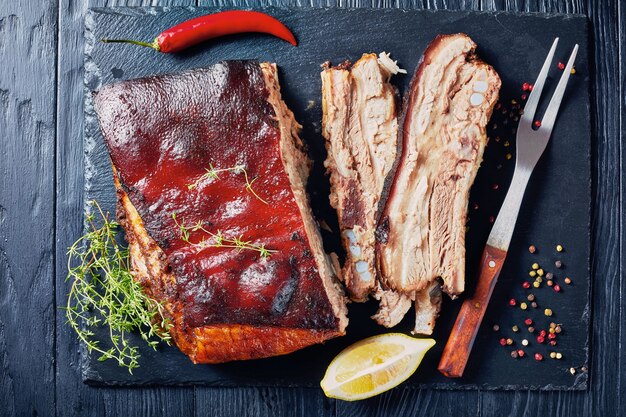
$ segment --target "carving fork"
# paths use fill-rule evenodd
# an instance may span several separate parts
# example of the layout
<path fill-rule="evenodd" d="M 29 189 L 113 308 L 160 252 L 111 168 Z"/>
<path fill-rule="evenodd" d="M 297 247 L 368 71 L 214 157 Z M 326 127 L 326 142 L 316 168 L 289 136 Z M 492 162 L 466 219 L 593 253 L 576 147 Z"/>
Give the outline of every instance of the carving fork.
<path fill-rule="evenodd" d="M 548 106 L 540 126 L 537 130 L 533 130 L 533 122 L 538 103 L 552 62 L 559 38 L 556 38 L 553 43 L 525 106 L 517 131 L 516 148 L 517 152 L 515 170 L 511 184 L 487 242 L 478 271 L 479 276 L 473 296 L 464 301 L 440 360 L 438 370 L 448 377 L 461 377 L 464 370 L 494 287 L 505 260 L 525 190 L 533 169 L 545 149 L 550 137 L 578 49 L 576 44 Z"/>

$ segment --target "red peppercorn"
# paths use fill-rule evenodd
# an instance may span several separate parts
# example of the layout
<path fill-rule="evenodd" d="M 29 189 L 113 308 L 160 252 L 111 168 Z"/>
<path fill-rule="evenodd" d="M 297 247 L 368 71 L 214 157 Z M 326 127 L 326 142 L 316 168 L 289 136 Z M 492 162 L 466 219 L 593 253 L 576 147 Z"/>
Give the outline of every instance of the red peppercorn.
<path fill-rule="evenodd" d="M 514 306 L 516 305 L 516 301 L 513 297 L 512 299 L 510 299 L 509 304 L 510 306 Z"/>
<path fill-rule="evenodd" d="M 545 337 L 547 333 L 545 330 L 541 330 L 540 332 L 540 336 L 541 336 Z"/>
<path fill-rule="evenodd" d="M 534 87 L 532 84 L 530 84 L 528 90 L 528 91 L 532 91 Z"/>
<path fill-rule="evenodd" d="M 479 207 L 478 203 L 474 203 L 473 205 L 473 209 L 476 210 L 478 210 Z"/>
<path fill-rule="evenodd" d="M 539 344 L 540 342 L 540 344 L 545 342 L 545 340 L 544 336 L 538 336 L 536 339 Z"/>
<path fill-rule="evenodd" d="M 558 62 L 557 66 L 559 70 L 564 70 L 565 66 L 565 64 L 561 62 Z"/>
<path fill-rule="evenodd" d="M 521 97 L 522 100 L 526 100 L 527 99 L 527 95 L 526 94 L 522 94 Z"/>
<path fill-rule="evenodd" d="M 523 82 L 522 89 L 524 91 L 528 91 L 530 88 L 530 84 L 526 82 L 524 84 Z"/>
<path fill-rule="evenodd" d="M 501 346 L 505 346 L 507 343 L 507 342 L 505 338 L 501 338 L 499 341 L 499 342 Z"/>
<path fill-rule="evenodd" d="M 553 287 L 554 291 L 556 292 L 560 292 L 561 289 L 559 285 L 557 284 L 556 283 Z"/>
<path fill-rule="evenodd" d="M 530 288 L 531 284 L 528 282 L 526 281 L 522 283 L 522 287 L 526 289 Z"/>
<path fill-rule="evenodd" d="M 523 357 L 525 354 L 525 352 L 521 349 L 520 348 L 517 352 L 519 357 Z"/>
<path fill-rule="evenodd" d="M 531 326 L 533 322 L 532 319 L 528 318 L 524 321 L 525 325 L 530 326 Z"/>
<path fill-rule="evenodd" d="M 543 356 L 539 353 L 535 353 L 534 357 L 536 361 L 541 361 L 543 360 Z"/>
<path fill-rule="evenodd" d="M 552 340 L 550 340 L 549 343 L 551 346 L 555 346 L 557 345 L 557 341 L 554 339 Z"/>
<path fill-rule="evenodd" d="M 557 337 L 555 333 L 552 333 L 548 334 L 548 339 L 553 340 L 557 338 L 555 337 Z"/>
<path fill-rule="evenodd" d="M 541 121 L 537 120 L 534 122 L 534 126 L 538 128 L 541 127 Z"/>
<path fill-rule="evenodd" d="M 494 190 L 498 190 L 499 188 L 499 184 L 495 183 L 492 185 L 492 189 Z"/>
<path fill-rule="evenodd" d="M 496 222 L 495 221 L 495 217 L 494 216 L 490 216 L 489 218 L 489 222 L 492 223 Z M 514 304 L 513 304 L 511 305 L 516 305 Z"/>

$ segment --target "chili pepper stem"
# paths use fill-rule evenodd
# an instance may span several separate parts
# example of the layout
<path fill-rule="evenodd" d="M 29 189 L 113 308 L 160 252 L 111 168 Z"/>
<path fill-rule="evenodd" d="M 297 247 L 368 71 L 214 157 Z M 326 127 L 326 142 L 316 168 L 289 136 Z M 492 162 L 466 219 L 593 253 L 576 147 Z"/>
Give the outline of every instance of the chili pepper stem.
<path fill-rule="evenodd" d="M 157 51 L 160 51 L 160 47 L 156 39 L 151 43 L 133 40 L 119 39 L 101 39 L 101 42 L 106 43 L 127 43 L 141 46 L 146 47 L 153 49 Z"/>

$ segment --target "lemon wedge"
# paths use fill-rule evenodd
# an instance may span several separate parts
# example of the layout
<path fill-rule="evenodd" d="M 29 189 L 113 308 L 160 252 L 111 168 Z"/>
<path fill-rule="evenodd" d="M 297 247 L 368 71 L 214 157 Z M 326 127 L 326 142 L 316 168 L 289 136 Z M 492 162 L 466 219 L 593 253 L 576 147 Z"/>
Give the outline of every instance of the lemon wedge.
<path fill-rule="evenodd" d="M 388 333 L 367 338 L 348 347 L 339 353 L 330 364 L 320 385 L 327 397 L 335 398 L 347 401 L 354 401 L 372 397 L 397 386 L 410 377 L 416 370 L 426 353 L 436 342 L 432 339 L 421 339 L 398 333 Z"/>

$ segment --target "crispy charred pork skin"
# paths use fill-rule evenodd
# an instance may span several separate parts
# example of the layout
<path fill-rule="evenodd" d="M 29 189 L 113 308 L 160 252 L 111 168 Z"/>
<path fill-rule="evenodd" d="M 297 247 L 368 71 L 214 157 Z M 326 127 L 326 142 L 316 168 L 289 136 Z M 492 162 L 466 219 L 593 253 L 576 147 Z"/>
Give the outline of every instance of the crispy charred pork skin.
<path fill-rule="evenodd" d="M 379 59 L 376 54 L 365 54 L 352 66 L 348 63 L 335 67 L 326 67 L 321 73 L 323 110 L 322 131 L 326 141 L 327 157 L 325 165 L 330 175 L 331 188 L 330 203 L 337 210 L 342 242 L 347 254 L 342 274 L 350 297 L 355 301 L 365 301 L 377 288 L 374 247 L 376 222 L 379 212 L 379 206 L 386 178 L 395 161 L 397 150 L 397 126 L 396 103 L 397 91 L 389 82 L 390 76 L 400 70 L 384 52 Z"/>
<path fill-rule="evenodd" d="M 469 191 L 481 162 L 486 141 L 486 126 L 498 97 L 500 79 L 492 67 L 479 60 L 475 53 L 476 44 L 465 34 L 437 36 L 428 47 L 412 81 L 410 89 L 406 97 L 400 126 L 402 151 L 389 196 L 377 228 L 377 265 L 382 286 L 409 295 L 416 300 L 416 332 L 430 333 L 439 310 L 440 296 L 433 282 L 440 277 L 443 282 L 442 290 L 454 297 L 464 290 L 465 268 L 465 232 Z"/>
<path fill-rule="evenodd" d="M 163 303 L 166 313 L 173 325 L 171 332 L 176 345 L 196 363 L 215 363 L 280 355 L 344 334 L 347 323 L 345 301 L 332 265 L 325 253 L 307 199 L 305 187 L 310 165 L 298 135 L 299 125 L 281 99 L 275 65 L 246 61 L 231 61 L 183 73 L 145 78 L 106 86 L 95 95 L 94 103 L 113 165 L 118 196 L 118 217 L 127 234 L 134 276 L 151 296 Z M 190 244 L 212 239 L 205 230 L 228 238 L 239 238 L 274 251 L 266 260 L 253 250 Z M 199 223 L 203 225 L 204 230 L 191 230 L 188 239 L 182 239 L 180 225 L 192 226 Z M 205 175 L 207 169 L 219 170 L 218 177 Z"/>

